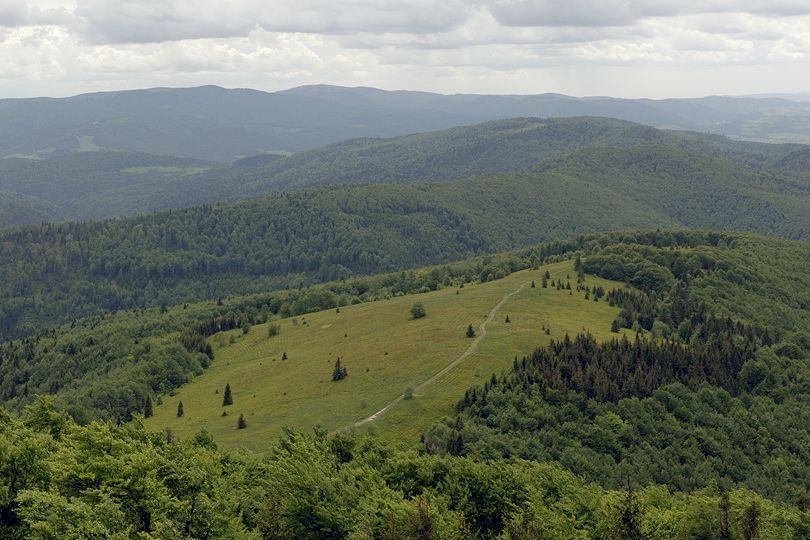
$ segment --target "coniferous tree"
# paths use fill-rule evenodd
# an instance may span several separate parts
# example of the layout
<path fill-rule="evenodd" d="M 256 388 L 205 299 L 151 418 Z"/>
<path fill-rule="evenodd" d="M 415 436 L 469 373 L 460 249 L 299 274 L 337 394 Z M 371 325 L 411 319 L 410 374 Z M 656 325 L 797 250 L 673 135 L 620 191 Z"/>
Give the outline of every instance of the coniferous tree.
<path fill-rule="evenodd" d="M 237 429 L 243 429 L 247 427 L 247 423 L 243 415 L 243 414 L 240 413 L 237 424 Z"/>
<path fill-rule="evenodd" d="M 744 540 L 756 540 L 760 538 L 760 521 L 761 511 L 757 501 L 752 501 L 745 511 L 742 518 L 742 536 Z"/>
<path fill-rule="evenodd" d="M 721 494 L 720 505 L 720 509 L 721 515 L 719 535 L 718 536 L 719 540 L 731 540 L 731 535 L 729 521 L 730 504 L 728 492 L 724 489 Z"/>
<path fill-rule="evenodd" d="M 620 329 L 618 319 L 614 319 L 611 324 L 611 332 L 616 333 L 618 333 Z"/>
<path fill-rule="evenodd" d="M 637 498 L 632 489 L 630 481 L 628 480 L 626 490 L 613 527 L 611 537 L 617 540 L 642 540 L 647 539 L 641 529 L 641 512 Z"/>
<path fill-rule="evenodd" d="M 547 279 L 544 277 L 543 276 L 542 283 L 542 288 L 547 288 Z"/>
<path fill-rule="evenodd" d="M 530 288 L 536 288 L 535 282 L 536 281 L 532 280 L 530 286 Z"/>
<path fill-rule="evenodd" d="M 546 279 L 547 280 L 551 278 L 550 272 L 547 269 L 544 274 L 544 279 Z"/>
<path fill-rule="evenodd" d="M 347 377 L 347 370 L 342 364 L 339 357 L 337 359 L 333 370 L 332 377 L 333 382 L 339 381 Z"/>
<path fill-rule="evenodd" d="M 287 360 L 288 358 L 286 351 L 285 353 L 284 351 L 281 357 L 281 360 Z"/>
<path fill-rule="evenodd" d="M 510 319 L 509 315 L 507 314 L 505 319 L 505 323 L 509 323 L 511 322 Z"/>
<path fill-rule="evenodd" d="M 466 331 L 466 337 L 471 338 L 475 336 L 475 331 L 472 325 L 473 324 L 469 324 Z"/>
<path fill-rule="evenodd" d="M 226 387 L 225 387 L 222 406 L 228 406 L 233 404 L 233 401 L 231 389 L 229 383 L 226 383 Z"/>
<path fill-rule="evenodd" d="M 144 407 L 144 418 L 149 418 L 153 416 L 153 405 L 152 401 L 151 396 L 147 395 Z"/>
<path fill-rule="evenodd" d="M 177 411 L 177 416 L 178 418 L 183 417 L 184 413 L 184 410 L 182 401 L 180 401 L 178 402 Z"/>

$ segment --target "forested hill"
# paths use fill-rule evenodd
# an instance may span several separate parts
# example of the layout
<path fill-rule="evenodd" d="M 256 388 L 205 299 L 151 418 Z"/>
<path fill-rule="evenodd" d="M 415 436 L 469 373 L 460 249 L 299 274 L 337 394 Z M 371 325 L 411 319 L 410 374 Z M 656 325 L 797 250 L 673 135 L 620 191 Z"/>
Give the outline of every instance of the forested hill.
<path fill-rule="evenodd" d="M 0 229 L 15 226 L 21 224 L 42 222 L 59 221 L 64 217 L 60 210 L 54 205 L 49 204 L 43 200 L 0 189 Z"/>
<path fill-rule="evenodd" d="M 312 86 L 271 93 L 247 89 L 229 89 L 205 86 L 194 88 L 160 88 L 87 94 L 66 98 L 0 99 L 0 158 L 16 154 L 44 156 L 70 153 L 90 147 L 116 151 L 177 155 L 228 162 L 241 156 L 274 151 L 301 151 L 355 137 L 388 137 L 520 116 L 562 117 L 587 116 L 618 118 L 657 127 L 699 130 L 754 140 L 807 142 L 810 104 L 775 98 L 710 97 L 697 99 L 648 100 L 601 97 L 578 98 L 556 94 L 525 96 L 445 95 L 416 92 L 390 92 L 369 88 L 343 88 L 331 86 Z"/>
<path fill-rule="evenodd" d="M 607 186 L 626 196 L 643 185 L 651 171 L 634 166 L 634 160 L 651 160 L 650 149 L 666 164 L 668 177 L 663 182 L 679 190 L 695 181 L 678 170 L 693 172 L 707 187 L 723 182 L 725 195 L 754 188 L 753 199 L 776 195 L 770 211 L 778 213 L 792 201 L 779 200 L 778 193 L 803 196 L 810 181 L 805 155 L 807 148 L 800 145 L 774 145 L 735 141 L 723 137 L 661 130 L 613 119 L 583 117 L 558 119 L 519 118 L 387 139 L 356 139 L 288 156 L 265 154 L 242 159 L 228 166 L 187 158 L 99 150 L 36 159 L 19 157 L 0 159 L 0 188 L 54 207 L 54 213 L 0 214 L 3 224 L 12 225 L 64 219 L 87 220 L 246 199 L 306 187 L 345 184 L 413 183 L 458 180 L 474 175 L 497 173 L 525 173 L 541 162 L 545 171 L 559 168 L 571 176 Z M 770 225 L 751 229 L 791 236 Z M 610 155 L 630 152 L 624 164 Z M 682 205 L 683 196 L 678 193 L 668 204 Z M 562 156 L 572 151 L 577 156 L 561 163 Z M 614 182 L 616 175 L 625 179 L 622 186 Z M 688 215 L 681 222 L 693 225 Z M 757 219 L 763 210 L 751 212 Z"/>
<path fill-rule="evenodd" d="M 388 139 L 354 139 L 285 157 L 274 156 L 270 159 L 252 158 L 236 162 L 230 169 L 216 169 L 187 180 L 194 188 L 197 199 L 190 199 L 187 193 L 179 194 L 176 204 L 217 202 L 312 186 L 355 183 L 389 183 L 446 181 L 482 174 L 501 172 L 526 172 L 545 159 L 569 152 L 588 152 L 590 148 L 625 148 L 640 145 L 655 146 L 671 160 L 690 159 L 684 152 L 720 160 L 719 168 L 739 168 L 743 174 L 810 178 L 810 169 L 802 167 L 804 146 L 789 144 L 777 145 L 736 141 L 723 137 L 687 132 L 666 131 L 620 120 L 590 117 L 569 118 L 517 118 Z M 599 168 L 605 164 L 596 162 L 592 166 Z"/>
<path fill-rule="evenodd" d="M 810 182 L 807 177 L 783 175 L 732 164 L 693 146 L 651 142 L 611 148 L 592 147 L 549 159 L 530 172 L 496 174 L 440 183 L 336 186 L 291 192 L 226 206 L 206 206 L 133 218 L 90 223 L 35 226 L 0 233 L 0 272 L 4 301 L 0 310 L 0 334 L 17 335 L 101 309 L 120 309 L 167 304 L 296 285 L 460 259 L 588 232 L 635 228 L 684 226 L 752 231 L 799 239 L 810 238 Z"/>
<path fill-rule="evenodd" d="M 672 491 L 691 491 L 711 485 L 741 485 L 804 507 L 810 475 L 810 437 L 805 427 L 810 420 L 807 404 L 810 397 L 810 277 L 805 270 L 810 245 L 735 234 L 696 236 L 675 246 L 662 241 L 665 236 L 633 237 L 589 250 L 581 268 L 587 273 L 630 283 L 642 291 L 608 290 L 604 299 L 622 310 L 613 323 L 613 332 L 630 327 L 635 333 L 600 344 L 590 335 L 568 336 L 514 361 L 513 368 L 470 390 L 458 401 L 458 415 L 435 426 L 423 439 L 426 451 L 474 456 L 478 459 L 523 459 L 560 462 L 577 474 L 604 485 L 618 485 L 625 477 L 641 483 L 667 484 Z"/>

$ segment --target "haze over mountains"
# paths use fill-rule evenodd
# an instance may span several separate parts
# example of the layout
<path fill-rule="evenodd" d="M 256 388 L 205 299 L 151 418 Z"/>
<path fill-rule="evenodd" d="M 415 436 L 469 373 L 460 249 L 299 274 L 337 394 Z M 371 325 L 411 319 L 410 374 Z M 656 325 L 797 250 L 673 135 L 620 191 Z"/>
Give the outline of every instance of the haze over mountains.
<path fill-rule="evenodd" d="M 87 94 L 68 98 L 0 99 L 0 155 L 50 156 L 81 150 L 98 149 L 176 155 L 225 162 L 253 154 L 272 152 L 294 152 L 356 137 L 386 137 L 476 123 L 488 120 L 527 116 L 542 117 L 601 116 L 627 120 L 657 127 L 703 131 L 745 139 L 778 142 L 810 142 L 810 103 L 781 98 L 725 97 L 714 96 L 694 99 L 618 99 L 607 97 L 578 98 L 557 94 L 521 95 L 453 95 L 316 85 L 272 93 L 246 89 L 228 89 L 212 86 L 176 89 L 166 88 Z"/>

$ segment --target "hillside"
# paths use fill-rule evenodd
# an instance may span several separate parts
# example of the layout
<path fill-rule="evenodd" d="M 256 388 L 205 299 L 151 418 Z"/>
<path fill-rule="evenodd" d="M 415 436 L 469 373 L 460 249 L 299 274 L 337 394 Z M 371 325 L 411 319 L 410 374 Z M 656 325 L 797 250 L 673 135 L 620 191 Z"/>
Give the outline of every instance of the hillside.
<path fill-rule="evenodd" d="M 5 228 L 15 227 L 22 224 L 41 223 L 55 221 L 59 220 L 62 215 L 57 207 L 37 198 L 26 196 L 0 189 L 0 229 Z"/>
<path fill-rule="evenodd" d="M 16 157 L 0 160 L 0 188 L 25 196 L 39 198 L 58 207 L 60 218 L 87 220 L 250 198 L 282 191 L 325 185 L 412 183 L 458 180 L 475 175 L 499 173 L 526 173 L 541 161 L 547 171 L 559 165 L 572 176 L 610 187 L 624 195 L 632 192 L 648 171 L 616 168 L 624 164 L 610 156 L 609 148 L 629 152 L 653 149 L 669 164 L 681 161 L 698 175 L 708 177 L 707 186 L 718 180 L 726 184 L 724 195 L 752 186 L 736 185 L 737 179 L 758 184 L 754 199 L 781 193 L 795 185 L 793 192 L 802 192 L 810 182 L 802 162 L 804 147 L 796 145 L 773 145 L 734 141 L 721 137 L 682 132 L 665 131 L 622 121 L 589 117 L 558 119 L 519 118 L 386 139 L 355 139 L 291 155 L 263 154 L 241 159 L 228 166 L 195 159 L 97 150 L 38 159 Z M 684 190 L 690 181 L 671 168 L 663 185 Z M 573 152 L 579 156 L 576 167 L 559 163 L 560 155 Z M 612 178 L 603 171 L 610 168 L 610 175 L 623 175 L 627 181 L 622 186 L 611 185 Z M 777 212 L 794 200 L 775 201 L 769 211 Z M 771 226 L 751 230 L 784 234 Z M 21 221 L 5 220 L 12 225 L 39 221 L 25 218 Z M 697 224 L 696 216 L 689 216 L 680 223 Z M 754 221 L 765 211 L 751 211 Z"/>
<path fill-rule="evenodd" d="M 602 97 L 578 98 L 556 94 L 524 95 L 445 95 L 420 92 L 389 92 L 371 88 L 345 88 L 329 86 L 309 86 L 271 93 L 254 90 L 205 86 L 194 88 L 163 88 L 87 94 L 66 98 L 0 99 L 0 158 L 14 154 L 35 155 L 65 154 L 88 148 L 184 156 L 222 162 L 261 152 L 300 151 L 356 137 L 387 137 L 472 124 L 488 120 L 530 116 L 545 117 L 596 116 L 622 119 L 657 127 L 703 131 L 762 141 L 809 143 L 806 126 L 810 108 L 807 103 L 775 98 L 741 98 L 716 96 L 696 99 L 645 100 Z"/>
<path fill-rule="evenodd" d="M 667 244 L 645 242 L 610 245 L 596 249 L 584 260 L 583 269 L 601 276 L 626 281 L 653 293 L 649 298 L 607 294 L 608 301 L 623 308 L 613 328 L 634 328 L 645 333 L 632 340 L 621 339 L 601 344 L 586 334 L 556 342 L 516 361 L 507 373 L 471 390 L 458 402 L 455 415 L 434 427 L 425 438 L 426 451 L 445 453 L 450 440 L 464 439 L 460 453 L 486 459 L 520 458 L 540 461 L 557 460 L 576 473 L 607 486 L 617 486 L 625 474 L 642 483 L 665 484 L 675 491 L 699 490 L 714 481 L 721 485 L 740 484 L 785 501 L 799 501 L 806 492 L 810 439 L 802 426 L 810 421 L 806 407 L 810 336 L 807 332 L 810 282 L 801 262 L 809 253 L 807 244 L 796 244 L 742 235 L 730 235 L 707 244 L 684 245 L 673 251 Z"/>
<path fill-rule="evenodd" d="M 69 219 L 86 220 L 144 213 L 173 207 L 167 200 L 174 199 L 176 193 L 189 189 L 189 177 L 210 169 L 212 164 L 205 161 L 153 155 L 99 151 L 92 151 L 53 157 L 46 159 L 12 158 L 0 159 L 0 188 L 24 197 L 38 198 L 59 211 L 42 220 L 33 215 L 14 215 L 0 211 L 0 217 L 5 218 L 9 226 Z"/>
<path fill-rule="evenodd" d="M 71 532 L 92 525 L 97 531 L 150 530 L 153 521 L 206 534 L 319 538 L 327 526 L 340 538 L 359 530 L 409 536 L 418 523 L 440 523 L 444 538 L 464 538 L 472 527 L 482 538 L 579 532 L 600 537 L 629 525 L 660 538 L 714 537 L 733 529 L 739 537 L 754 528 L 763 539 L 802 538 L 808 530 L 806 492 L 810 446 L 807 430 L 810 282 L 805 269 L 809 244 L 739 233 L 677 231 L 598 234 L 433 268 L 334 282 L 323 286 L 93 317 L 0 346 L 0 388 L 5 405 L 24 410 L 21 418 L 0 414 L 0 462 L 17 480 L 0 503 L 3 532 L 52 527 Z M 166 504 L 191 505 L 197 499 L 206 501 L 192 520 L 164 511 Z M 79 426 L 54 408 L 54 402 L 84 422 L 100 417 L 117 421 Z M 149 488 L 135 497 L 117 487 L 123 482 Z M 427 315 L 411 320 L 410 307 L 421 301 Z M 303 430 L 320 424 L 313 436 L 281 428 L 287 423 Z M 263 453 L 225 451 L 217 445 L 260 449 Z M 52 508 L 80 508 L 70 520 Z M 346 377 L 332 382 L 338 356 Z M 67 481 L 78 477 L 94 479 L 90 488 Z M 357 505 L 373 505 L 388 502 L 373 512 L 357 511 Z M 89 504 L 103 492 L 104 512 Z M 466 325 L 474 325 L 476 337 L 464 337 Z M 227 384 L 233 404 L 223 407 Z"/>
<path fill-rule="evenodd" d="M 453 404 L 466 388 L 511 365 L 511 358 L 544 343 L 587 328 L 603 338 L 610 336 L 610 323 L 620 309 L 584 299 L 584 292 L 541 286 L 545 272 L 567 284 L 575 277 L 572 260 L 512 274 L 493 281 L 350 306 L 280 320 L 251 327 L 247 335 L 240 328 L 213 336 L 215 361 L 205 373 L 164 399 L 144 425 L 157 430 L 167 428 L 185 438 L 204 428 L 223 444 L 262 450 L 268 440 L 278 436 L 286 426 L 306 430 L 319 426 L 328 431 L 345 428 L 379 411 L 410 388 L 416 397 L 398 402 L 377 419 L 362 424 L 398 444 L 415 441 L 429 425 L 452 411 Z M 346 379 L 335 383 L 330 379 L 337 357 L 350 374 Z M 414 302 L 423 303 L 428 315 L 413 321 L 409 311 Z M 251 424 L 251 430 L 233 430 L 236 416 L 243 413 Z M 591 278 L 588 285 L 608 289 L 623 286 L 619 283 Z M 222 407 L 222 394 L 228 382 L 233 392 L 234 406 Z M 481 341 L 464 337 L 468 323 L 474 326 Z M 183 401 L 184 417 L 176 418 L 178 402 Z M 277 336 L 267 336 L 270 324 L 279 329 Z"/>
<path fill-rule="evenodd" d="M 752 231 L 797 239 L 810 238 L 810 176 L 785 173 L 772 165 L 796 153 L 794 148 L 691 138 L 615 121 L 574 118 L 566 121 L 517 120 L 367 144 L 368 160 L 357 159 L 356 141 L 338 149 L 316 151 L 291 170 L 310 177 L 321 182 L 326 171 L 338 181 L 369 181 L 390 167 L 447 176 L 488 166 L 530 168 L 535 158 L 552 148 L 575 149 L 548 157 L 529 172 L 499 174 L 428 184 L 413 183 L 337 186 L 297 191 L 226 206 L 206 206 L 119 220 L 31 228 L 0 234 L 0 275 L 4 277 L 0 290 L 8 299 L 0 308 L 0 334 L 22 335 L 47 325 L 109 309 L 155 306 L 316 282 L 449 261 L 594 231 L 681 226 Z M 218 199 L 218 191 L 207 185 L 211 177 L 186 160 L 167 165 L 119 168 L 131 159 L 142 162 L 150 157 L 100 153 L 96 158 L 117 168 L 121 185 L 90 194 L 100 177 L 89 176 L 79 203 L 107 209 L 100 201 L 119 193 L 127 206 L 143 204 L 149 183 L 157 187 L 161 206 L 172 206 L 176 202 L 163 190 L 164 175 L 183 179 L 186 197 Z M 295 158 L 255 158 L 234 166 L 242 180 L 251 178 L 251 170 L 287 166 Z M 478 140 L 494 149 L 490 155 L 477 152 Z M 225 184 L 232 197 L 239 194 L 237 182 Z M 95 289 L 92 295 L 82 293 L 88 287 Z M 481 162 L 468 159 L 481 154 Z M 738 164 L 728 157 L 741 156 Z"/>

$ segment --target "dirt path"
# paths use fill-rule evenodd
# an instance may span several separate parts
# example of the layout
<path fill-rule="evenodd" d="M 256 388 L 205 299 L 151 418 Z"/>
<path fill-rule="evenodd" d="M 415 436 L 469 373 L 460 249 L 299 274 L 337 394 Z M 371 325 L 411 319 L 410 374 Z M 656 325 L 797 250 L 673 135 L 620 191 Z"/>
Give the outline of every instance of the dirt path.
<path fill-rule="evenodd" d="M 468 357 L 475 352 L 479 343 L 486 335 L 486 330 L 487 324 L 493 320 L 497 313 L 510 298 L 519 293 L 532 282 L 530 280 L 522 284 L 515 290 L 503 296 L 499 302 L 491 309 L 485 319 L 479 324 L 476 336 L 465 351 L 441 370 L 414 388 L 413 392 L 418 393 L 445 375 L 456 367 Z M 345 430 L 359 427 L 377 419 L 385 414 L 404 399 L 404 395 L 401 395 L 396 398 L 387 404 L 381 409 L 369 416 L 355 422 L 349 426 L 334 431 L 329 435 Z"/>

